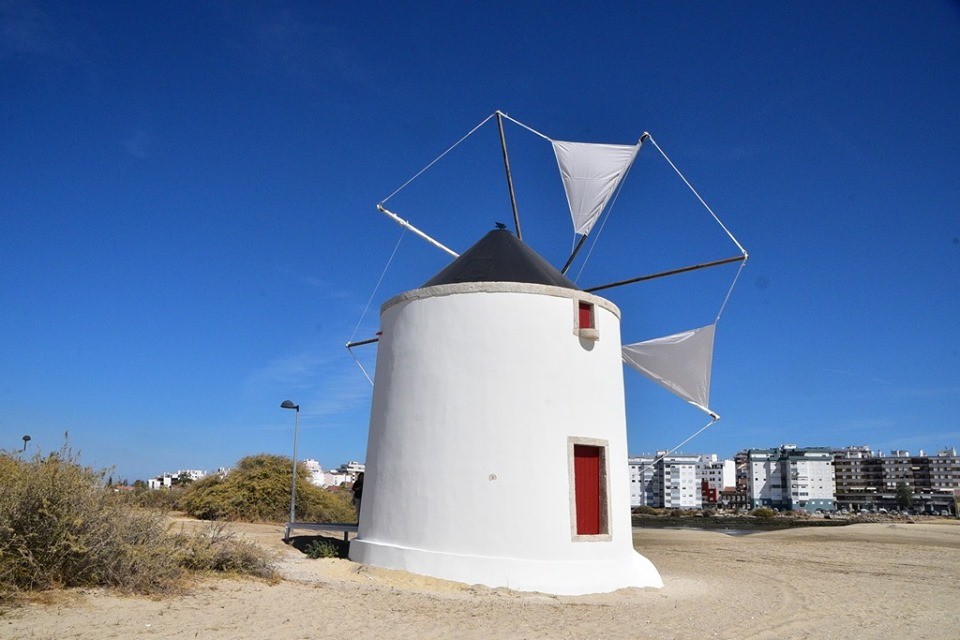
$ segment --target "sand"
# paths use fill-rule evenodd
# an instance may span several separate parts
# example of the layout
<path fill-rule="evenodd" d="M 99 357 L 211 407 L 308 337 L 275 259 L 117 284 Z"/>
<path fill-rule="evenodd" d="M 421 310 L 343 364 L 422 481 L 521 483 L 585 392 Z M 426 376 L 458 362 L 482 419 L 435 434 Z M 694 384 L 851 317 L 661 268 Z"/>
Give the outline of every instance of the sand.
<path fill-rule="evenodd" d="M 238 533 L 276 551 L 282 580 L 272 584 L 256 580 L 212 579 L 199 582 L 188 595 L 158 599 L 118 596 L 98 589 L 57 595 L 51 601 L 26 604 L 0 616 L 0 638 L 72 639 L 135 638 L 207 639 L 268 638 L 272 640 L 331 638 L 780 638 L 960 638 L 960 522 L 922 524 L 862 524 L 826 529 L 799 529 L 734 536 L 712 531 L 635 529 L 635 546 L 659 568 L 666 584 L 662 590 L 627 589 L 604 595 L 561 597 L 463 585 L 400 572 L 360 566 L 345 560 L 311 560 L 281 542 L 282 526 L 234 524 Z"/>

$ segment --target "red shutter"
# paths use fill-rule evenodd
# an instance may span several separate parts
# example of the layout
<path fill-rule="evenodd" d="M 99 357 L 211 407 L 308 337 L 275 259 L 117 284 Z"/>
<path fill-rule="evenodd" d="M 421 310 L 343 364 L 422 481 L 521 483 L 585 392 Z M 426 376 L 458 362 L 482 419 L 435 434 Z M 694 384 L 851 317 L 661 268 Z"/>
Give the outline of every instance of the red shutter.
<path fill-rule="evenodd" d="M 585 329 L 594 328 L 593 321 L 593 304 L 586 302 L 579 302 L 579 329 Z"/>

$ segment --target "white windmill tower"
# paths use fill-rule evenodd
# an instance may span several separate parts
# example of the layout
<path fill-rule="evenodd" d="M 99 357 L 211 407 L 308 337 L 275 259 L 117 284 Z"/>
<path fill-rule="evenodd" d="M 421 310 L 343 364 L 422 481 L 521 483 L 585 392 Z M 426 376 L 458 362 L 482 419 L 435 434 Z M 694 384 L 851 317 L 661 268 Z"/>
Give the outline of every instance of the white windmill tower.
<path fill-rule="evenodd" d="M 381 306 L 381 337 L 348 343 L 347 348 L 379 341 L 359 535 L 350 543 L 351 560 L 474 584 L 559 594 L 600 593 L 626 587 L 662 587 L 662 579 L 653 564 L 634 550 L 631 525 L 623 371 L 624 362 L 710 415 L 712 424 L 719 418 L 708 406 L 715 319 L 709 326 L 621 347 L 620 309 L 594 291 L 714 266 L 747 261 L 744 250 L 647 133 L 633 146 L 554 141 L 498 111 L 472 130 L 497 116 L 517 236 L 498 226 L 460 256 L 378 204 L 380 211 L 457 259 L 420 287 L 392 298 Z M 649 139 L 741 251 L 737 256 L 582 290 L 564 275 L 621 182 L 645 140 Z M 504 117 L 549 141 L 554 148 L 578 241 L 562 270 L 557 270 L 522 241 L 502 123 Z"/>
<path fill-rule="evenodd" d="M 494 230 L 420 288 L 399 295 L 383 304 L 359 537 L 350 544 L 351 560 L 468 583 L 558 594 L 603 593 L 623 587 L 663 586 L 654 566 L 632 548 L 619 310 L 610 301 L 584 292 L 507 230 Z"/>

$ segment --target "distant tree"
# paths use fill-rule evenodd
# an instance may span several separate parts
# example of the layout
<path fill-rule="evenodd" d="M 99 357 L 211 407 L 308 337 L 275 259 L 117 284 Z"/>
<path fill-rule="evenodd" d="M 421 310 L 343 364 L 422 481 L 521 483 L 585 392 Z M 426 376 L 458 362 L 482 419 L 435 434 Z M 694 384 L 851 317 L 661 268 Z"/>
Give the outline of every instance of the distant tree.
<path fill-rule="evenodd" d="M 146 481 L 139 479 L 134 481 L 133 486 L 135 490 L 148 490 L 148 485 Z"/>
<path fill-rule="evenodd" d="M 898 507 L 902 510 L 907 510 L 913 505 L 913 493 L 908 485 L 905 482 L 901 481 L 896 484 L 896 500 Z"/>
<path fill-rule="evenodd" d="M 190 476 L 190 474 L 185 471 L 179 474 L 176 478 L 172 479 L 171 484 L 174 485 L 186 485 L 191 483 L 195 480 Z"/>

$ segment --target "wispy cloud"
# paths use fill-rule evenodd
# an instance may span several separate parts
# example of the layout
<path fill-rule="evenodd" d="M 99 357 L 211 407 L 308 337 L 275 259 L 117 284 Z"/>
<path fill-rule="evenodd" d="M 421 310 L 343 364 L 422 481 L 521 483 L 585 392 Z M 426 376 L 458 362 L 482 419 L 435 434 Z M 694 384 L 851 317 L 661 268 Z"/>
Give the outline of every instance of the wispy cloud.
<path fill-rule="evenodd" d="M 56 40 L 53 36 L 50 19 L 36 4 L 11 0 L 5 0 L 0 3 L 0 55 L 7 57 L 15 55 L 46 55 L 56 47 Z"/>
<path fill-rule="evenodd" d="M 960 398 L 960 386 L 932 386 L 928 387 L 910 387 L 898 389 L 896 393 L 901 397 L 908 398 L 928 399 L 941 398 Z"/>
<path fill-rule="evenodd" d="M 257 66 L 259 70 L 274 74 L 281 74 L 305 86 L 322 88 L 333 80 L 354 85 L 367 84 L 367 76 L 352 43 L 341 42 L 340 32 L 334 26 L 323 24 L 320 12 L 309 15 L 311 10 L 302 6 L 294 8 L 275 4 L 230 2 L 220 4 L 220 15 L 231 31 L 226 36 L 229 45 L 237 54 Z"/>
<path fill-rule="evenodd" d="M 884 385 L 892 386 L 896 383 L 878 377 L 847 369 L 829 368 L 826 367 L 821 370 L 828 373 L 839 375 L 839 376 L 847 378 L 853 378 L 859 380 L 864 380 Z"/>
<path fill-rule="evenodd" d="M 0 0 L 0 59 L 13 57 L 54 59 L 63 62 L 77 63 L 79 50 L 74 41 L 69 38 L 59 24 L 36 3 L 17 0 Z"/>
<path fill-rule="evenodd" d="M 860 416 L 846 419 L 840 419 L 833 422 L 830 428 L 838 434 L 845 435 L 855 434 L 859 435 L 863 434 L 870 435 L 883 432 L 897 426 L 898 422 L 891 418 L 887 417 L 865 416 Z"/>
<path fill-rule="evenodd" d="M 301 406 L 301 426 L 308 429 L 340 426 L 344 420 L 354 418 L 356 412 L 368 406 L 371 391 L 369 384 L 349 358 L 322 354 L 319 348 L 315 350 L 307 350 L 275 359 L 247 376 L 244 387 L 247 395 L 257 396 L 269 394 L 273 397 L 287 396 Z"/>
<path fill-rule="evenodd" d="M 309 378 L 328 363 L 330 358 L 321 356 L 315 351 L 304 351 L 299 353 L 285 356 L 275 359 L 250 374 L 247 379 L 247 388 L 260 388 L 266 386 L 282 386 L 297 390 L 306 388 Z"/>
<path fill-rule="evenodd" d="M 151 138 L 150 132 L 143 128 L 137 128 L 130 132 L 123 143 L 124 147 L 131 156 L 138 159 L 142 159 L 146 158 Z"/>

